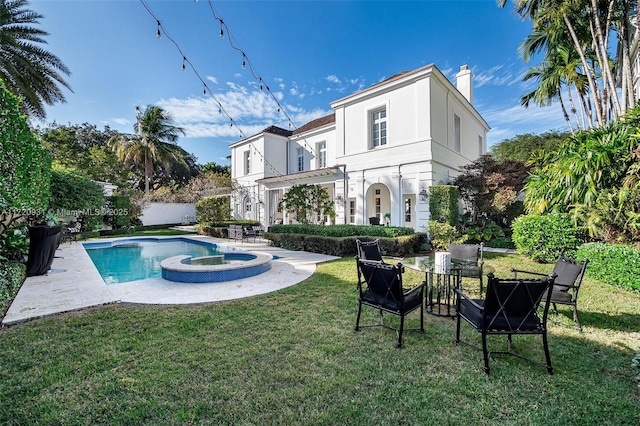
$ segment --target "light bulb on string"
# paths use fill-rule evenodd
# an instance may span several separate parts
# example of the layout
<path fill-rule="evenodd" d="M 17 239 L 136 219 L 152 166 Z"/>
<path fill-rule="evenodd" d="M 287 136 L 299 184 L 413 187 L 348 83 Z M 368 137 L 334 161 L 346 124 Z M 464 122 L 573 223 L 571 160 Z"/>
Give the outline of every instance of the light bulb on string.
<path fill-rule="evenodd" d="M 242 69 L 245 69 L 246 65 L 245 59 L 246 57 L 244 53 L 243 54 L 242 65 Z"/>
<path fill-rule="evenodd" d="M 219 34 L 221 39 L 222 38 L 224 37 L 224 32 L 223 27 L 224 23 L 223 20 L 220 20 L 220 25 L 221 25 Z"/>
<path fill-rule="evenodd" d="M 205 97 L 207 93 L 206 86 L 205 86 L 203 90 L 203 95 L 205 95 Z"/>
<path fill-rule="evenodd" d="M 185 60 L 186 62 L 186 57 L 183 56 L 182 71 L 185 71 L 186 69 Z"/>
<path fill-rule="evenodd" d="M 218 108 L 218 113 L 221 114 L 222 113 L 222 109 L 220 108 Z"/>
<path fill-rule="evenodd" d="M 157 21 L 157 29 L 156 34 L 157 38 L 161 38 L 160 21 Z"/>

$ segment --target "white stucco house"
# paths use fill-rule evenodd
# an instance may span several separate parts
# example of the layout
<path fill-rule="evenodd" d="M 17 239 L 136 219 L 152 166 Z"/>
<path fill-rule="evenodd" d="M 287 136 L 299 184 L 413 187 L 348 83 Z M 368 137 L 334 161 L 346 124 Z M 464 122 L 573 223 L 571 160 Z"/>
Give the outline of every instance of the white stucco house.
<path fill-rule="evenodd" d="M 402 72 L 363 90 L 334 101 L 330 104 L 335 113 L 312 121 L 293 131 L 272 126 L 255 135 L 230 144 L 232 177 L 239 187 L 231 196 L 232 214 L 235 218 L 258 220 L 266 227 L 276 223 L 294 223 L 295 217 L 278 208 L 279 200 L 293 184 L 318 184 L 326 189 L 335 202 L 336 224 L 369 224 L 372 217 L 377 217 L 383 224 L 388 212 L 390 226 L 406 226 L 420 230 L 429 221 L 428 188 L 433 185 L 449 184 L 462 167 L 486 153 L 486 135 L 490 128 L 472 105 L 472 74 L 466 65 L 460 68 L 455 87 L 436 66 L 432 64 L 410 71 Z"/>

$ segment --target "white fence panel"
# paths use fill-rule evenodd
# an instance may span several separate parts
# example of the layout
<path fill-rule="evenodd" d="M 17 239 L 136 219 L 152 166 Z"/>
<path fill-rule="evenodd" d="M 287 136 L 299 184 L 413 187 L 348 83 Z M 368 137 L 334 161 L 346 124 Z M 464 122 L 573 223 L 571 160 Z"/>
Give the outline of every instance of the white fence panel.
<path fill-rule="evenodd" d="M 189 224 L 195 222 L 195 204 L 189 203 L 161 203 L 153 202 L 144 208 L 140 218 L 144 226 L 150 225 L 171 224 Z"/>

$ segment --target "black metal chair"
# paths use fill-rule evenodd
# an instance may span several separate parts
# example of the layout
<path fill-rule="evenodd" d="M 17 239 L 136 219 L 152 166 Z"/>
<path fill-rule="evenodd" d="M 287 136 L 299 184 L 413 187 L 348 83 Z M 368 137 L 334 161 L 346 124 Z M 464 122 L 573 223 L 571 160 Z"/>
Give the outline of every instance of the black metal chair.
<path fill-rule="evenodd" d="M 360 259 L 367 260 L 383 262 L 378 239 L 372 241 L 368 241 L 364 242 L 358 239 L 356 240 L 357 248 L 357 255 Z"/>
<path fill-rule="evenodd" d="M 404 290 L 402 282 L 402 274 L 404 270 L 402 264 L 392 265 L 374 261 L 364 260 L 356 256 L 358 276 L 359 303 L 355 329 L 357 331 L 364 327 L 370 327 L 379 326 L 397 331 L 397 347 L 401 347 L 403 331 L 417 331 L 424 332 L 424 311 L 423 307 L 425 282 L 409 290 Z M 378 309 L 380 322 L 376 324 L 360 326 L 360 319 L 363 305 Z M 404 329 L 405 316 L 416 309 L 420 309 L 420 329 Z M 396 328 L 384 324 L 383 317 L 384 312 L 400 316 L 400 327 Z"/>
<path fill-rule="evenodd" d="M 587 259 L 580 261 L 560 255 L 553 269 L 553 273 L 557 274 L 551 294 L 550 304 L 553 303 L 554 312 L 558 313 L 556 304 L 570 305 L 573 309 L 573 318 L 577 325 L 579 332 L 583 330 L 578 317 L 577 302 L 578 294 L 585 271 L 589 260 Z M 512 268 L 511 270 L 517 279 L 518 273 L 525 274 L 530 274 L 538 276 L 544 276 L 545 274 L 529 271 L 520 270 Z"/>
<path fill-rule="evenodd" d="M 454 289 L 458 296 L 457 309 L 456 344 L 460 343 L 460 326 L 462 318 L 482 335 L 482 348 L 467 342 L 461 342 L 483 351 L 485 373 L 489 374 L 489 353 L 496 353 L 509 354 L 545 367 L 549 374 L 553 374 L 547 339 L 547 319 L 550 295 L 547 290 L 554 284 L 555 274 L 539 279 L 497 279 L 491 272 L 488 276 L 486 299 L 471 299 L 458 288 Z M 511 351 L 511 344 L 512 336 L 521 334 L 542 334 L 546 363 L 540 363 Z M 507 351 L 487 351 L 487 336 L 495 334 L 507 335 Z M 538 309 L 544 295 L 546 299 L 541 314 Z"/>
<path fill-rule="evenodd" d="M 482 297 L 484 287 L 483 278 L 483 243 L 478 244 L 449 244 L 448 251 L 453 259 L 462 259 L 468 261 L 468 264 L 462 266 L 461 277 L 475 278 L 479 279 L 480 285 L 480 297 Z"/>

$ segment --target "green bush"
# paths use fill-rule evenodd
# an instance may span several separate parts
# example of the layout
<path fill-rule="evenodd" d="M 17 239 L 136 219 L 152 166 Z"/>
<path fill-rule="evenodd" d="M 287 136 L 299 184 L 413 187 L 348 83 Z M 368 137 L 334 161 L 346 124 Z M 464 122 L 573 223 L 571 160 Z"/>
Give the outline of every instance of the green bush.
<path fill-rule="evenodd" d="M 22 225 L 13 226 L 7 229 L 6 232 L 0 235 L 0 261 L 12 260 L 24 262 L 27 256 L 29 248 L 28 230 L 26 225 L 22 224 Z"/>
<path fill-rule="evenodd" d="M 30 130 L 26 117 L 21 113 L 20 102 L 16 96 L 5 89 L 4 83 L 0 80 L 0 210 L 2 215 L 13 216 L 20 216 L 34 214 L 38 216 L 43 216 L 48 203 L 51 168 L 51 159 L 48 151 L 41 146 L 40 142 Z M 3 229 L 0 223 L 0 234 Z M 13 219 L 11 217 L 1 219 Z"/>
<path fill-rule="evenodd" d="M 459 204 L 460 194 L 458 187 L 450 185 L 438 185 L 429 187 L 429 199 L 430 219 L 436 221 L 449 224 L 456 227 L 460 224 Z"/>
<path fill-rule="evenodd" d="M 428 233 L 431 245 L 434 250 L 443 250 L 447 249 L 450 243 L 458 243 L 462 242 L 458 235 L 458 232 L 456 227 L 452 225 L 434 220 L 430 220 L 428 223 Z"/>
<path fill-rule="evenodd" d="M 131 201 L 129 197 L 123 196 L 110 196 L 106 198 L 106 205 L 105 205 L 107 213 L 104 218 L 104 222 L 110 225 L 113 229 L 124 228 L 129 225 L 132 211 L 131 208 Z"/>
<path fill-rule="evenodd" d="M 0 312 L 4 315 L 9 304 L 14 298 L 26 276 L 26 266 L 24 263 L 16 262 L 0 262 Z"/>
<path fill-rule="evenodd" d="M 369 241 L 377 239 L 365 236 L 332 237 L 304 234 L 295 234 L 273 233 L 267 232 L 264 237 L 270 240 L 272 245 L 286 249 L 326 254 L 340 257 L 349 256 L 354 256 L 357 252 L 356 240 Z M 415 233 L 411 235 L 400 236 L 393 238 L 380 237 L 378 238 L 382 254 L 388 256 L 405 257 L 418 253 L 425 239 L 426 235 L 421 233 Z"/>
<path fill-rule="evenodd" d="M 51 198 L 49 208 L 56 213 L 58 217 L 64 218 L 68 216 L 74 216 L 81 222 L 83 231 L 94 231 L 102 226 L 104 214 L 105 198 L 102 186 L 90 179 L 81 170 L 54 164 L 51 176 Z"/>
<path fill-rule="evenodd" d="M 229 221 L 230 219 L 230 210 L 229 197 L 225 196 L 213 196 L 204 198 L 197 202 L 195 207 L 196 211 L 196 222 L 200 225 L 207 228 L 220 226 L 222 222 Z"/>
<path fill-rule="evenodd" d="M 414 229 L 409 227 L 394 227 L 361 225 L 330 225 L 332 226 L 318 225 L 291 224 L 287 225 L 273 225 L 269 227 L 269 233 L 303 234 L 336 237 L 361 236 L 383 237 L 390 238 L 405 235 L 411 235 L 415 233 Z"/>
<path fill-rule="evenodd" d="M 580 259 L 590 259 L 586 271 L 588 275 L 601 281 L 629 290 L 640 291 L 640 250 L 629 246 L 617 245 L 606 243 L 586 243 L 579 247 L 576 256 Z"/>
<path fill-rule="evenodd" d="M 580 243 L 578 236 L 580 232 L 568 214 L 558 213 L 550 213 L 545 215 L 535 214 L 523 215 L 514 220 L 512 227 L 513 231 L 512 239 L 519 253 L 539 262 L 546 263 L 554 263 L 560 254 L 564 253 L 569 256 L 574 256 Z"/>

